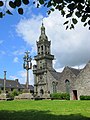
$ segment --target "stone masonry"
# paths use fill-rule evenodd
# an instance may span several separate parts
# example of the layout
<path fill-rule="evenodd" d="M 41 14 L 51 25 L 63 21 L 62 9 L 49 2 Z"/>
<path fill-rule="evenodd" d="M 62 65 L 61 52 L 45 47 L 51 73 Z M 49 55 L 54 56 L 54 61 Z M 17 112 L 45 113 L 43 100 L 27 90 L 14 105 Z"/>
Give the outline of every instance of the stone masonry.
<path fill-rule="evenodd" d="M 41 34 L 39 38 L 39 41 L 37 41 L 37 54 L 34 58 L 36 61 L 36 65 L 33 66 L 34 82 L 34 96 L 37 97 L 45 98 L 49 98 L 51 93 L 62 92 L 71 94 L 70 95 L 70 99 L 73 100 L 78 100 L 80 99 L 80 95 L 90 95 L 90 62 L 86 65 L 84 69 L 80 70 L 76 69 L 66 66 L 62 72 L 61 73 L 56 71 L 53 67 L 53 65 L 54 55 L 51 55 L 51 51 L 50 44 L 51 46 L 51 41 L 49 41 L 47 35 L 46 37 L 45 28 L 42 22 L 41 30 Z"/>

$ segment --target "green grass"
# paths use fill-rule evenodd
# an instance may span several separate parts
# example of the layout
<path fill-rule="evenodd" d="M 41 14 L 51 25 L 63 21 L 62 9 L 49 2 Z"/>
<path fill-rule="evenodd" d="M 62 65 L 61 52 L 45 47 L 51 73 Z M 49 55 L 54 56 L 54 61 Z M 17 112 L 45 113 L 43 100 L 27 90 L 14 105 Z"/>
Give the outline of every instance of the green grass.
<path fill-rule="evenodd" d="M 90 120 L 90 103 L 89 99 L 88 101 L 67 101 L 51 100 L 42 100 L 38 101 L 30 100 L 23 100 L 19 101 L 0 101 L 0 120 Z"/>

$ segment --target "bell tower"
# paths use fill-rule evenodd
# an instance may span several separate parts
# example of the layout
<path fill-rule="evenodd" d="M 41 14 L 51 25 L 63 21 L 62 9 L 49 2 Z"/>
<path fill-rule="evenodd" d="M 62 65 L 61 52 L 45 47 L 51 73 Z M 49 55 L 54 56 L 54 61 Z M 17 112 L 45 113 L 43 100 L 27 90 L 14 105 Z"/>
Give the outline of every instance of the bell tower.
<path fill-rule="evenodd" d="M 48 37 L 46 36 L 44 24 L 42 23 L 41 29 L 41 33 L 39 39 L 39 41 L 37 41 L 37 54 L 34 58 L 36 61 L 36 65 L 33 66 L 34 82 L 34 93 L 35 95 L 40 97 L 43 98 L 47 98 L 48 96 L 48 78 L 47 71 L 49 70 L 53 70 L 52 62 L 54 59 L 54 55 L 51 55 L 51 51 L 50 44 L 51 46 L 51 41 L 48 41 Z"/>

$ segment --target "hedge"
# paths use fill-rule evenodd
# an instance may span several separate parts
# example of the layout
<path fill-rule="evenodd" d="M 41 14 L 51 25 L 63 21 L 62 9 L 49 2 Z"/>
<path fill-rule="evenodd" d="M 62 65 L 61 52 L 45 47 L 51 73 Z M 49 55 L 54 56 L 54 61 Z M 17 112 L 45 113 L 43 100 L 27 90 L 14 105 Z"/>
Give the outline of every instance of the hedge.
<path fill-rule="evenodd" d="M 66 100 L 70 100 L 70 95 L 67 93 L 53 93 L 51 94 L 50 95 L 51 99 L 53 100 L 53 99 Z"/>
<path fill-rule="evenodd" d="M 81 95 L 80 98 L 80 100 L 90 100 L 90 96 Z"/>

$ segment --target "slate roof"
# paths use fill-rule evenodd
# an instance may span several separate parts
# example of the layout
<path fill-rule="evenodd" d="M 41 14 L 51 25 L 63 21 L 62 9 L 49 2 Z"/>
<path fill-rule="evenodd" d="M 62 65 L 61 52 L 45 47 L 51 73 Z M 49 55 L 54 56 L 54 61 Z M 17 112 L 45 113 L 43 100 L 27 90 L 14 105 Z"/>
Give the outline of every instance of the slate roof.
<path fill-rule="evenodd" d="M 6 80 L 6 88 L 10 88 L 21 89 L 25 89 L 25 86 L 27 85 L 23 84 L 20 84 L 18 81 L 14 80 Z M 3 88 L 4 86 L 4 79 L 1 79 L 0 77 L 0 88 Z M 29 85 L 29 89 L 32 91 L 34 91 L 34 87 L 31 85 Z"/>
<path fill-rule="evenodd" d="M 58 80 L 60 77 L 61 73 L 54 70 L 53 71 L 49 71 L 56 80 Z"/>
<path fill-rule="evenodd" d="M 18 82 L 14 80 L 6 80 L 6 88 L 17 88 L 15 89 L 23 88 L 21 84 Z M 0 87 L 4 87 L 4 79 L 1 79 L 0 77 Z"/>
<path fill-rule="evenodd" d="M 61 80 L 59 79 L 64 75 L 64 71 L 67 69 L 71 70 L 72 73 L 76 75 L 76 76 L 80 73 L 81 69 L 77 69 L 73 68 L 67 66 L 67 68 L 66 66 L 62 72 L 58 72 L 54 70 L 49 72 L 53 75 L 52 76 L 57 80 Z"/>
<path fill-rule="evenodd" d="M 81 69 L 77 69 L 69 67 L 68 67 L 76 76 L 80 73 Z"/>
<path fill-rule="evenodd" d="M 28 88 L 32 91 L 34 91 L 34 87 L 31 85 L 29 85 Z M 21 84 L 24 89 L 26 86 L 25 84 Z"/>

